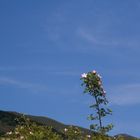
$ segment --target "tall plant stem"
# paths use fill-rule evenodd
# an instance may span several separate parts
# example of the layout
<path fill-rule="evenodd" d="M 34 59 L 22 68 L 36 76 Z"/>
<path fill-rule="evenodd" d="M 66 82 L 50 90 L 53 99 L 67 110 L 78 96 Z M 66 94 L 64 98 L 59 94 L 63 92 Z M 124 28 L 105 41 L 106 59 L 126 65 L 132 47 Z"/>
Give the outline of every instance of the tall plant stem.
<path fill-rule="evenodd" d="M 99 120 L 100 130 L 102 130 L 102 124 L 101 117 L 99 104 L 96 96 L 95 97 L 95 102 L 96 100 L 98 114 Z"/>

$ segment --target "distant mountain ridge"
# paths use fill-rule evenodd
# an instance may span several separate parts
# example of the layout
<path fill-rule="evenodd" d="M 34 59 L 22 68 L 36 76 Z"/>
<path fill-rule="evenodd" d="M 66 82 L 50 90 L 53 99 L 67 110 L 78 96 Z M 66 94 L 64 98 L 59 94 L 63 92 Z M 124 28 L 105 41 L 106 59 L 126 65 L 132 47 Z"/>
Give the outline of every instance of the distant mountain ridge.
<path fill-rule="evenodd" d="M 16 127 L 17 123 L 15 120 L 16 118 L 20 118 L 23 114 L 17 112 L 5 111 L 0 111 L 0 133 L 1 135 L 7 132 L 12 130 Z M 60 132 L 69 126 L 69 125 L 64 124 L 53 119 L 46 117 L 39 116 L 25 115 L 26 117 L 30 118 L 30 120 L 35 122 L 41 125 L 50 126 L 52 126 L 57 132 L 62 133 Z M 119 134 L 114 137 L 118 138 L 119 137 L 123 137 L 124 139 L 125 140 L 138 140 L 138 138 L 125 134 Z M 88 129 L 76 126 L 77 127 L 83 132 L 86 134 L 87 134 L 96 133 L 94 132 L 93 132 Z"/>
<path fill-rule="evenodd" d="M 130 135 L 126 134 L 119 134 L 114 136 L 117 138 L 121 137 L 126 139 L 127 140 L 140 140 L 140 139 Z"/>

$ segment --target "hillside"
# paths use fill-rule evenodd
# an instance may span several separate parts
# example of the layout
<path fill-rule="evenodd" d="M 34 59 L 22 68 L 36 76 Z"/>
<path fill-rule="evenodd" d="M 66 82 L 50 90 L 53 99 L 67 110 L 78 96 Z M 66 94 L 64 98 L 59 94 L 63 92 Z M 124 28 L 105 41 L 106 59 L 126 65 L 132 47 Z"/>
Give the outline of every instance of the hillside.
<path fill-rule="evenodd" d="M 4 111 L 0 111 L 0 134 L 3 134 L 14 129 L 18 123 L 14 120 L 17 118 L 19 118 L 23 115 L 22 114 L 15 112 Z M 66 125 L 50 118 L 46 117 L 39 116 L 25 115 L 25 116 L 29 118 L 33 121 L 41 125 L 50 126 L 54 127 L 53 128 L 59 132 L 65 128 L 69 126 L 70 125 Z M 87 129 L 80 127 L 77 126 L 80 130 L 87 134 L 91 134 L 91 131 Z"/>
<path fill-rule="evenodd" d="M 14 129 L 18 123 L 18 122 L 14 119 L 19 118 L 23 115 L 21 114 L 16 112 L 0 111 L 0 133 L 1 135 Z M 34 122 L 36 122 L 38 124 L 48 126 L 52 126 L 55 131 L 59 133 L 61 133 L 64 128 L 66 128 L 70 125 L 66 125 L 50 118 L 46 117 L 39 116 L 25 115 L 27 117 Z M 124 140 L 137 140 L 137 138 L 130 136 L 126 134 L 120 134 L 115 136 L 116 137 L 120 137 L 120 136 L 124 138 Z M 89 134 L 94 133 L 89 130 L 81 127 L 77 127 L 85 134 Z"/>

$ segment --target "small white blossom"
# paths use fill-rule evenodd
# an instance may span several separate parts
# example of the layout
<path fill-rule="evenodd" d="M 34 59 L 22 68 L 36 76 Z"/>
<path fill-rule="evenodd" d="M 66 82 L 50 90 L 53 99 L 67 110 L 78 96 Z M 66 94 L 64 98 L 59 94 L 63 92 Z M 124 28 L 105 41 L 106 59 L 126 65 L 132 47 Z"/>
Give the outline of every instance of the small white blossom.
<path fill-rule="evenodd" d="M 114 137 L 114 140 L 118 140 L 117 139 L 114 135 L 113 139 Z"/>
<path fill-rule="evenodd" d="M 82 78 L 86 78 L 87 76 L 86 72 L 85 74 L 84 72 L 81 76 Z"/>
<path fill-rule="evenodd" d="M 6 133 L 9 135 L 13 134 L 12 133 L 12 131 Z"/>
<path fill-rule="evenodd" d="M 24 139 L 24 136 L 20 136 L 20 138 L 21 140 Z"/>
<path fill-rule="evenodd" d="M 104 91 L 103 91 L 105 95 L 106 93 L 105 89 Z"/>
<path fill-rule="evenodd" d="M 95 74 L 96 74 L 96 71 L 95 70 L 91 71 Z"/>
<path fill-rule="evenodd" d="M 88 138 L 91 138 L 91 135 L 87 135 Z"/>
<path fill-rule="evenodd" d="M 21 126 L 20 129 L 23 129 L 25 127 Z"/>
<path fill-rule="evenodd" d="M 68 129 L 66 128 L 64 129 L 65 133 Z"/>
<path fill-rule="evenodd" d="M 98 84 L 101 85 L 101 82 L 99 80 Z"/>
<path fill-rule="evenodd" d="M 19 134 L 20 133 L 16 131 L 15 134 Z"/>
<path fill-rule="evenodd" d="M 103 91 L 102 95 L 105 96 L 106 95 L 106 91 Z"/>
<path fill-rule="evenodd" d="M 101 79 L 102 77 L 98 74 L 97 76 Z"/>
<path fill-rule="evenodd" d="M 77 133 L 77 131 L 73 132 L 76 133 Z"/>
<path fill-rule="evenodd" d="M 30 135 L 33 135 L 33 132 L 30 131 Z"/>

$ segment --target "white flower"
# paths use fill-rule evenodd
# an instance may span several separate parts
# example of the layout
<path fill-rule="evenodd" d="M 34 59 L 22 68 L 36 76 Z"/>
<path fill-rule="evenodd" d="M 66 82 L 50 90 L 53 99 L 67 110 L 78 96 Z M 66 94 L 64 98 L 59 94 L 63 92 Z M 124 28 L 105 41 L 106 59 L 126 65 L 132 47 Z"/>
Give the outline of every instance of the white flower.
<path fill-rule="evenodd" d="M 65 133 L 68 129 L 66 128 L 64 129 Z"/>
<path fill-rule="evenodd" d="M 81 76 L 82 78 L 86 78 L 87 76 L 86 72 L 85 74 L 84 72 Z"/>
<path fill-rule="evenodd" d="M 21 126 L 20 129 L 23 129 L 25 127 Z"/>
<path fill-rule="evenodd" d="M 33 132 L 30 131 L 30 135 L 33 135 Z"/>
<path fill-rule="evenodd" d="M 101 85 L 101 82 L 99 80 L 98 84 Z"/>
<path fill-rule="evenodd" d="M 106 91 L 103 91 L 102 95 L 105 96 L 106 95 Z"/>
<path fill-rule="evenodd" d="M 15 134 L 19 134 L 20 133 L 16 131 Z"/>
<path fill-rule="evenodd" d="M 95 73 L 96 75 L 96 71 L 95 70 L 92 71 L 94 75 Z"/>
<path fill-rule="evenodd" d="M 9 135 L 13 134 L 12 133 L 12 131 L 6 133 Z"/>
<path fill-rule="evenodd" d="M 24 139 L 24 136 L 20 136 L 20 139 Z"/>
<path fill-rule="evenodd" d="M 104 91 L 103 91 L 105 95 L 106 93 L 105 89 Z"/>
<path fill-rule="evenodd" d="M 87 135 L 88 138 L 91 138 L 91 135 Z"/>
<path fill-rule="evenodd" d="M 114 140 L 118 140 L 117 139 L 114 135 L 113 139 L 114 137 Z"/>
<path fill-rule="evenodd" d="M 73 132 L 76 133 L 77 133 L 77 131 Z"/>
<path fill-rule="evenodd" d="M 102 77 L 98 74 L 97 76 L 101 79 Z"/>

